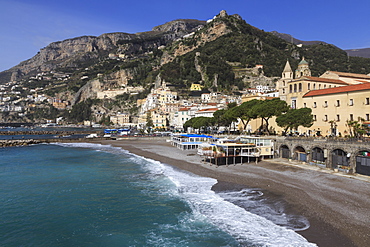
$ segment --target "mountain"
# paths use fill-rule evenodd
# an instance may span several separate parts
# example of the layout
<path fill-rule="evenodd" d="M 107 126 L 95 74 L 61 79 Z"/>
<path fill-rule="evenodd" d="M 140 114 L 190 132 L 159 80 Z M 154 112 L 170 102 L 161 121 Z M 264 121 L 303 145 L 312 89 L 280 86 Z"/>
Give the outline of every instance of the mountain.
<path fill-rule="evenodd" d="M 204 21 L 194 20 L 177 20 L 155 27 L 151 31 L 133 34 L 123 33 L 109 33 L 98 36 L 83 36 L 52 43 L 39 51 L 35 56 L 6 71 L 0 73 L 0 83 L 19 80 L 47 71 L 58 71 L 80 75 L 89 74 L 90 77 L 92 73 L 75 73 L 87 69 L 103 74 L 117 66 L 122 66 L 122 63 L 127 63 L 122 67 L 136 67 L 132 64 L 126 65 L 130 60 L 146 57 L 150 51 L 160 56 L 160 63 L 150 65 L 160 69 L 163 65 L 173 61 L 176 57 L 180 57 L 196 49 L 209 50 L 201 55 L 213 56 L 221 56 L 214 59 L 220 62 L 238 62 L 243 66 L 252 67 L 257 64 L 263 64 L 265 76 L 280 76 L 281 68 L 287 59 L 291 60 L 292 66 L 295 66 L 302 55 L 311 60 L 313 73 L 317 76 L 326 69 L 337 70 L 348 72 L 366 73 L 367 69 L 359 66 L 350 66 L 345 62 L 344 53 L 340 49 L 321 41 L 302 41 L 294 38 L 290 35 L 276 32 L 267 33 L 249 25 L 238 15 L 228 15 L 224 11 L 217 18 L 208 23 Z M 317 58 L 322 56 L 316 50 L 330 50 L 339 56 L 331 58 L 331 54 L 327 53 L 327 57 L 321 61 Z M 111 55 L 127 59 L 120 63 L 106 62 L 106 59 Z M 370 50 L 364 49 L 350 52 L 358 57 Z M 213 79 L 215 75 L 211 73 L 209 67 L 207 75 Z M 202 74 L 203 80 L 206 73 L 199 71 L 199 65 L 196 73 Z M 218 46 L 216 50 L 212 48 L 216 42 Z M 302 44 L 302 48 L 291 45 Z M 188 79 L 199 79 L 199 75 L 194 77 Z M 193 75 L 195 75 L 194 69 L 190 69 Z M 195 67 L 194 62 L 191 62 L 191 66 Z M 97 69 L 99 63 L 102 68 Z M 198 56 L 197 63 L 201 60 Z M 196 60 L 194 54 L 192 59 Z M 209 54 L 212 50 L 213 54 Z"/>
<path fill-rule="evenodd" d="M 292 43 L 296 45 L 301 45 L 299 44 L 306 45 L 312 45 L 323 44 L 327 44 L 326 42 L 320 41 L 304 41 L 297 39 L 290 35 L 291 34 L 280 33 L 276 31 L 272 31 L 271 33 L 280 38 L 283 39 L 288 42 Z M 349 56 L 355 57 L 370 58 L 370 48 L 364 48 L 360 49 L 346 49 L 345 51 L 348 55 Z"/>
<path fill-rule="evenodd" d="M 357 57 L 370 58 L 370 48 L 364 48 L 362 49 L 351 49 L 345 50 L 349 56 Z"/>
<path fill-rule="evenodd" d="M 276 31 L 272 31 L 271 33 L 276 36 L 282 39 L 283 39 L 288 42 L 292 43 L 296 45 L 302 44 L 303 45 L 310 45 L 323 44 L 327 44 L 326 42 L 320 41 L 303 41 L 295 38 L 289 34 L 281 33 L 280 33 Z"/>
<path fill-rule="evenodd" d="M 175 20 L 160 26 L 154 27 L 152 31 L 134 34 L 122 33 L 109 33 L 101 35 L 97 37 L 93 36 L 84 36 L 62 41 L 54 42 L 42 49 L 33 57 L 6 71 L 0 73 L 0 83 L 22 79 L 25 76 L 33 75 L 43 71 L 49 71 L 61 68 L 75 69 L 91 65 L 98 62 L 103 57 L 107 57 L 109 53 L 123 53 L 127 55 L 137 54 L 143 51 L 150 50 L 163 46 L 183 36 L 196 30 L 199 26 L 203 26 L 206 22 L 195 20 Z"/>

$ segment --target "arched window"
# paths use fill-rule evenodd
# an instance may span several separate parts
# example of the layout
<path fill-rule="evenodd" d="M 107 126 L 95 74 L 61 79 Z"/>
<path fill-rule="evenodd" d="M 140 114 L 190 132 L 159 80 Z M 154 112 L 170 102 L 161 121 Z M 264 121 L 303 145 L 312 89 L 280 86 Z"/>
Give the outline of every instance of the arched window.
<path fill-rule="evenodd" d="M 289 92 L 292 93 L 292 85 L 290 85 L 289 88 Z"/>
<path fill-rule="evenodd" d="M 302 83 L 299 83 L 299 92 L 302 92 Z"/>
<path fill-rule="evenodd" d="M 308 83 L 308 90 L 310 90 L 310 83 Z"/>
<path fill-rule="evenodd" d="M 297 84 L 294 84 L 294 92 L 297 92 Z"/>

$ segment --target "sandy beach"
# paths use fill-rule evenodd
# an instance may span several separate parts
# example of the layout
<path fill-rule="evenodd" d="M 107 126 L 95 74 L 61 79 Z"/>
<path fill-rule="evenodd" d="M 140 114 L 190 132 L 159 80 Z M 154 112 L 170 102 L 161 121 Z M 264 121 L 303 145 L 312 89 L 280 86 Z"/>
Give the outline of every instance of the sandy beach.
<path fill-rule="evenodd" d="M 138 155 L 165 163 L 201 176 L 211 177 L 216 179 L 220 182 L 214 186 L 213 190 L 224 190 L 234 186 L 243 186 L 262 189 L 279 197 L 288 203 L 290 210 L 306 217 L 310 222 L 310 229 L 298 232 L 310 242 L 315 243 L 319 246 L 329 246 L 344 247 L 355 246 L 362 247 L 369 246 L 370 240 L 370 178 L 357 175 L 350 176 L 323 169 L 296 163 L 291 163 L 282 159 L 272 160 L 265 160 L 257 163 L 248 163 L 217 167 L 208 163 L 203 163 L 201 157 L 197 155 L 195 150 L 182 151 L 172 146 L 162 138 L 144 139 L 109 140 L 88 140 L 90 142 L 119 147 Z"/>

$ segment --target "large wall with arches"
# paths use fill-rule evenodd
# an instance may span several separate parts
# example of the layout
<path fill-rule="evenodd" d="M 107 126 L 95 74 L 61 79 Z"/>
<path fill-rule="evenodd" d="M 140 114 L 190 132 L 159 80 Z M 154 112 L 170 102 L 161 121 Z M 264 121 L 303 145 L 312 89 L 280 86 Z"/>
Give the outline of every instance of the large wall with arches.
<path fill-rule="evenodd" d="M 303 162 L 325 168 L 337 169 L 347 173 L 357 173 L 365 175 L 370 175 L 370 142 L 367 142 L 359 140 L 337 139 L 297 138 L 283 137 L 278 137 L 275 142 L 275 151 L 276 149 L 275 157 L 297 160 Z"/>

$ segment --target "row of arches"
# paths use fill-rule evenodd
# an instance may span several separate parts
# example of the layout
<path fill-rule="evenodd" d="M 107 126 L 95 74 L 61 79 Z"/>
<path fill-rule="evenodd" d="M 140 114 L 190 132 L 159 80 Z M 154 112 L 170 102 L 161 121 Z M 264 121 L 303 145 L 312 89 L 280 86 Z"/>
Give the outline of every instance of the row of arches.
<path fill-rule="evenodd" d="M 319 147 L 315 147 L 310 150 L 306 150 L 303 146 L 297 146 L 291 150 L 287 145 L 281 145 L 279 149 L 280 158 L 284 158 L 296 160 L 308 163 L 312 165 L 329 168 L 336 169 L 346 172 L 355 172 L 359 174 L 366 175 L 370 176 L 370 150 L 359 150 L 353 154 L 349 153 L 342 149 L 338 148 L 330 150 Z"/>

